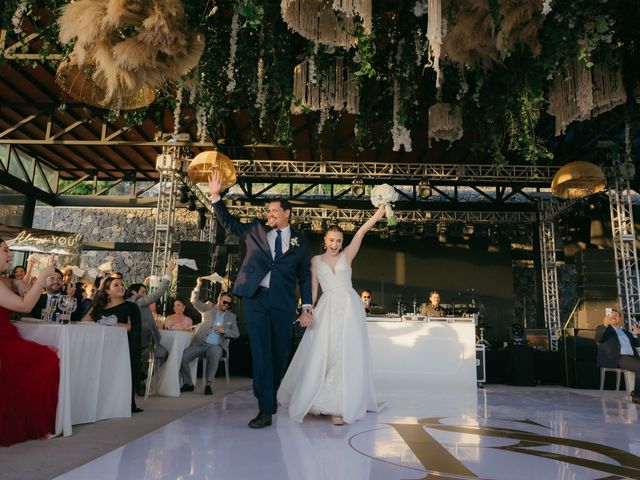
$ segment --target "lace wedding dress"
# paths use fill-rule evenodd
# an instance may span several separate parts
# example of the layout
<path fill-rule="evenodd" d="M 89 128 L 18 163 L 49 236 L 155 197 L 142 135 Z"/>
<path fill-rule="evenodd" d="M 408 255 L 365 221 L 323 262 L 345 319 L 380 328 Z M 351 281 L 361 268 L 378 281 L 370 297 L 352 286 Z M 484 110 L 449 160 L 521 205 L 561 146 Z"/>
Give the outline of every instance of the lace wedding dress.
<path fill-rule="evenodd" d="M 307 329 L 287 371 L 278 392 L 278 403 L 289 408 L 289 416 L 300 423 L 307 413 L 342 416 L 347 424 L 364 417 L 367 411 L 376 411 L 377 407 L 372 376 L 369 342 L 367 333 L 365 312 L 358 294 L 352 287 L 351 278 L 352 270 L 345 256 L 341 253 L 335 265 L 335 271 L 317 255 L 313 260 L 316 274 L 322 290 L 322 295 L 314 312 L 314 326 Z"/>

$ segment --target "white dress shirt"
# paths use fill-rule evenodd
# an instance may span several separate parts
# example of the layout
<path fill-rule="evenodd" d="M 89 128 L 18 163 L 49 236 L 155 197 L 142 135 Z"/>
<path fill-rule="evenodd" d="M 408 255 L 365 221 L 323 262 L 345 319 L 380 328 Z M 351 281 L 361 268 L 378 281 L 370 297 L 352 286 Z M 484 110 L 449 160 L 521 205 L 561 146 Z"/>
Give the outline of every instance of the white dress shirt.
<path fill-rule="evenodd" d="M 622 328 L 614 328 L 619 339 L 620 347 L 620 355 L 628 355 L 632 356 L 634 355 L 632 346 L 627 335 L 625 333 Z"/>
<path fill-rule="evenodd" d="M 289 225 L 284 228 L 280 229 L 281 231 L 282 250 L 282 254 L 286 253 L 289 249 L 290 240 L 291 236 L 291 229 Z M 277 235 L 277 228 L 274 228 L 267 233 L 267 239 L 272 256 L 275 260 L 275 243 Z M 270 282 L 270 278 L 271 272 L 268 272 L 262 280 L 260 286 L 267 288 L 269 288 Z"/>

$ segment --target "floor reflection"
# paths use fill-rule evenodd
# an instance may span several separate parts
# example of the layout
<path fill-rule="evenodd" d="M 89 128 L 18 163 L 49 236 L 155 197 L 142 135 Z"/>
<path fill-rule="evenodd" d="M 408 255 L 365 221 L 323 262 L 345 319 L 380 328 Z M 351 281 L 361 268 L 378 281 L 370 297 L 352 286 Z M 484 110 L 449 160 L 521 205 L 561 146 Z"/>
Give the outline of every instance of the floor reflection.
<path fill-rule="evenodd" d="M 455 478 L 518 479 L 559 479 L 640 478 L 640 435 L 637 406 L 624 400 L 622 394 L 587 392 L 556 387 L 519 387 L 491 386 L 479 391 L 429 392 L 427 388 L 401 392 L 395 387 L 379 394 L 386 407 L 351 426 L 334 427 L 327 417 L 307 417 L 302 425 L 292 422 L 283 410 L 276 415 L 273 428 L 255 431 L 246 426 L 256 407 L 250 390 L 237 392 L 215 404 L 202 408 L 58 478 L 66 480 L 89 479 L 277 479 L 334 480 Z"/>

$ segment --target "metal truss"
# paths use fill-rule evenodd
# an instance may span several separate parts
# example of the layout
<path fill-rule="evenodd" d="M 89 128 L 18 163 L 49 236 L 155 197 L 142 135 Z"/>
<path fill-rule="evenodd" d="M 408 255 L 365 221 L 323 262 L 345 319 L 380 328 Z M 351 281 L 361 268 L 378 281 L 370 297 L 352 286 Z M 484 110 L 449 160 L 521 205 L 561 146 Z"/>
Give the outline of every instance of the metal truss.
<path fill-rule="evenodd" d="M 619 164 L 615 164 L 613 169 L 612 182 L 608 191 L 616 268 L 618 294 L 628 327 L 638 326 L 640 313 L 640 278 L 638 265 L 637 246 L 632 206 L 632 194 L 628 178 L 625 178 Z"/>
<path fill-rule="evenodd" d="M 561 335 L 561 328 L 556 261 L 556 246 L 555 229 L 553 221 L 549 220 L 542 220 L 539 224 L 542 277 L 543 298 L 545 325 L 549 329 L 550 339 L 550 351 L 558 351 L 558 340 Z"/>
<path fill-rule="evenodd" d="M 285 160 L 234 160 L 238 176 L 245 181 L 273 181 L 273 179 L 298 179 L 310 181 L 325 179 L 350 181 L 354 179 L 360 179 L 367 183 L 376 183 L 386 181 L 400 182 L 405 181 L 410 183 L 424 180 L 440 182 L 454 182 L 460 184 L 520 184 L 548 186 L 559 167 L 477 165 L 363 162 L 320 162 Z"/>
<path fill-rule="evenodd" d="M 161 276 L 170 257 L 173 235 L 175 207 L 181 164 L 181 152 L 179 147 L 165 147 L 162 154 L 157 157 L 156 168 L 160 173 L 159 190 L 152 252 L 151 275 Z"/>
<path fill-rule="evenodd" d="M 517 223 L 532 223 L 537 221 L 536 213 L 520 212 L 497 212 L 463 211 L 454 212 L 448 211 L 394 211 L 399 223 L 425 223 L 429 222 L 460 223 L 508 224 Z M 293 215 L 298 222 L 324 221 L 337 223 L 344 222 L 362 223 L 370 217 L 371 211 L 363 209 L 334 209 L 319 207 L 293 207 Z M 266 213 L 265 208 L 260 206 L 251 206 L 229 205 L 228 209 L 235 216 L 250 221 L 256 218 L 263 218 Z"/>

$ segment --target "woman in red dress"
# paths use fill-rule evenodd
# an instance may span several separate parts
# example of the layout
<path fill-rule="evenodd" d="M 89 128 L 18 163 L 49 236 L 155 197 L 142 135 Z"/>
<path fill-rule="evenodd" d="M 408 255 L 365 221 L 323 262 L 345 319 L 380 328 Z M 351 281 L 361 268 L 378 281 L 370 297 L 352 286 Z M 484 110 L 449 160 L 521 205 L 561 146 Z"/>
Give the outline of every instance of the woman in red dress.
<path fill-rule="evenodd" d="M 29 312 L 38 300 L 47 277 L 53 274 L 55 266 L 53 263 L 40 273 L 35 283 L 22 298 L 14 293 L 4 282 L 0 281 L 0 448 L 31 439 L 41 438 L 54 431 L 58 397 L 59 375 L 59 360 L 57 354 L 50 348 L 21 338 L 16 328 L 9 320 L 12 312 Z M 0 273 L 5 272 L 9 269 L 13 254 L 4 241 L 0 238 Z"/>

